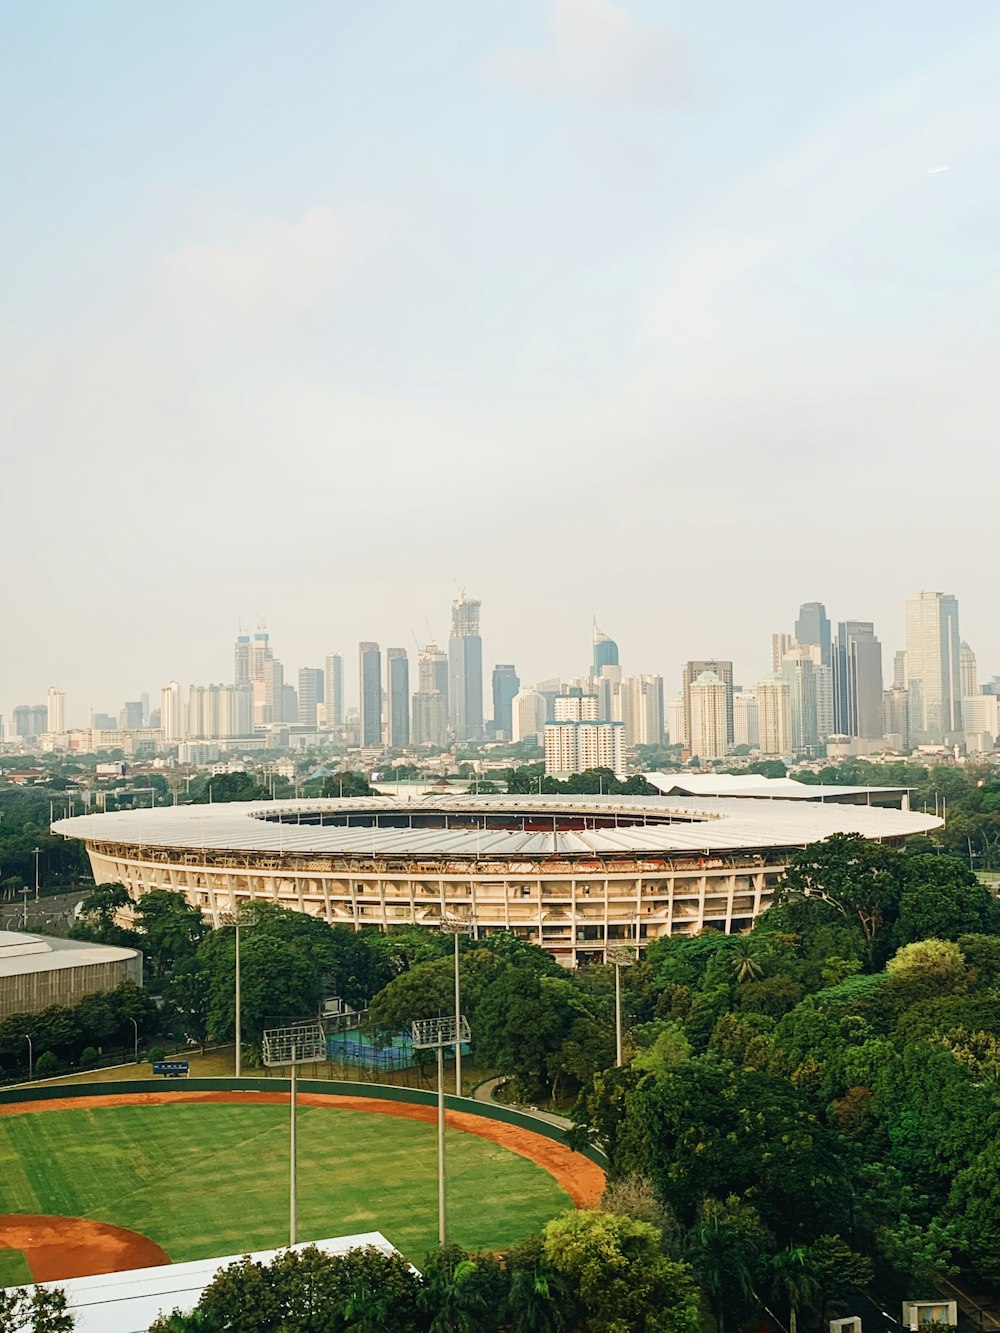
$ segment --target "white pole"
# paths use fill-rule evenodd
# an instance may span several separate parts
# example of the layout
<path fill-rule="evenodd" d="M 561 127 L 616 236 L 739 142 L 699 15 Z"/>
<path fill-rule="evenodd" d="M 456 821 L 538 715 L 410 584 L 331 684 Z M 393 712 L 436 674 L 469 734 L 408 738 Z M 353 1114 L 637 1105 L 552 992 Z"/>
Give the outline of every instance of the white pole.
<path fill-rule="evenodd" d="M 237 914 L 235 928 L 236 935 L 235 954 L 235 1078 L 241 1078 L 241 986 L 240 963 L 240 932 L 239 919 Z"/>
<path fill-rule="evenodd" d="M 462 1097 L 462 1083 L 461 1020 L 460 970 L 459 957 L 459 936 L 457 930 L 454 936 L 454 981 L 456 1028 L 455 1061 L 456 1095 Z"/>
<path fill-rule="evenodd" d="M 291 1051 L 290 1100 L 290 1245 L 295 1245 L 297 1238 L 297 1137 L 296 1114 L 296 1049 L 293 1044 Z"/>
<path fill-rule="evenodd" d="M 616 1067 L 622 1067 L 623 1063 L 622 1034 L 621 989 L 621 970 L 616 962 L 615 967 L 615 1003 L 616 1025 Z"/>
<path fill-rule="evenodd" d="M 445 1149 L 445 1109 L 443 1071 L 443 1045 L 437 1046 L 438 1099 L 438 1220 L 439 1244 L 443 1249 L 446 1244 Z"/>

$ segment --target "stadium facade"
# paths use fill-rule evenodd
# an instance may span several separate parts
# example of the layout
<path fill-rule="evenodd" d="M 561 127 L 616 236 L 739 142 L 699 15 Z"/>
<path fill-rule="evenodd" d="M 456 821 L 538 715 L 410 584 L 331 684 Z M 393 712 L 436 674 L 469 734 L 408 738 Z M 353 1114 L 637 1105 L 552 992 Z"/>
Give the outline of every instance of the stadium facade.
<path fill-rule="evenodd" d="M 567 965 L 602 958 L 608 946 L 712 929 L 729 933 L 745 929 L 769 904 L 790 857 L 801 847 L 839 832 L 890 843 L 936 828 L 941 820 L 905 808 L 826 799 L 815 789 L 814 799 L 747 799 L 741 796 L 418 796 L 201 805 L 83 816 L 57 821 L 53 831 L 85 840 L 96 882 L 123 882 L 136 897 L 153 888 L 179 892 L 215 923 L 236 907 L 258 899 L 270 901 L 357 929 L 470 921 L 478 935 L 507 929 L 546 948 Z"/>

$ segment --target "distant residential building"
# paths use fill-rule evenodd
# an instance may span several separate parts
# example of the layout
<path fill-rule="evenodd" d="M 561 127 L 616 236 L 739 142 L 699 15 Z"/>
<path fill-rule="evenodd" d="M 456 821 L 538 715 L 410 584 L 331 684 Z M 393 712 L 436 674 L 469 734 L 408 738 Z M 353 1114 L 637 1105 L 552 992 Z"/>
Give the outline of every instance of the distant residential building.
<path fill-rule="evenodd" d="M 378 643 L 373 641 L 362 641 L 359 645 L 360 747 L 379 746 L 382 742 L 382 714 L 381 651 Z"/>
<path fill-rule="evenodd" d="M 988 752 L 992 750 L 1000 731 L 1000 697 L 990 694 L 976 694 L 963 699 L 963 714 L 965 722 L 967 747 L 972 752 Z"/>
<path fill-rule="evenodd" d="M 619 694 L 621 717 L 624 727 L 626 746 L 645 745 L 662 745 L 664 732 L 664 696 L 662 676 L 646 674 L 626 678 L 621 681 Z"/>
<path fill-rule="evenodd" d="M 512 704 L 512 725 L 511 740 L 516 743 L 532 743 L 541 746 L 544 742 L 545 728 L 547 720 L 547 709 L 545 697 L 536 690 L 528 688 L 520 691 L 515 697 Z"/>
<path fill-rule="evenodd" d="M 551 774 L 581 772 L 592 768 L 606 767 L 619 774 L 624 772 L 624 725 L 619 722 L 572 720 L 559 720 L 546 724 L 544 739 L 546 773 Z"/>
<path fill-rule="evenodd" d="M 480 738 L 483 732 L 483 687 L 482 642 L 480 634 L 480 601 L 463 597 L 452 602 L 452 625 L 448 651 L 449 671 L 448 699 L 451 728 L 457 741 L 462 741 Z"/>
<path fill-rule="evenodd" d="M 833 652 L 833 666 L 834 715 L 832 731 L 839 735 L 875 740 L 884 735 L 882 649 L 871 622 L 839 621 Z"/>
<path fill-rule="evenodd" d="M 297 718 L 299 725 L 313 728 L 317 726 L 317 714 L 319 705 L 324 702 L 324 673 L 323 669 L 305 667 L 298 670 L 298 699 Z"/>
<path fill-rule="evenodd" d="M 729 716 L 731 704 L 731 690 L 716 672 L 705 670 L 689 686 L 689 706 L 690 748 L 692 756 L 697 756 L 703 761 L 725 757 L 729 749 Z"/>
<path fill-rule="evenodd" d="M 684 744 L 685 738 L 685 701 L 683 695 L 677 695 L 666 703 L 666 726 L 667 740 L 669 744 Z"/>
<path fill-rule="evenodd" d="M 185 739 L 185 725 L 181 687 L 178 682 L 172 681 L 161 690 L 161 729 L 165 743 L 175 743 Z"/>
<path fill-rule="evenodd" d="M 759 737 L 759 749 L 763 756 L 785 756 L 791 751 L 790 692 L 789 685 L 783 676 L 775 675 L 757 683 L 755 690 L 757 697 Z"/>
<path fill-rule="evenodd" d="M 240 685 L 227 685 L 219 684 L 203 686 L 193 685 L 189 689 L 186 736 L 193 740 L 214 740 L 253 736 L 253 690 L 250 681 Z"/>
<path fill-rule="evenodd" d="M 341 727 L 345 720 L 344 695 L 344 680 L 343 657 L 338 654 L 330 654 L 325 659 L 324 700 L 327 712 L 327 725 L 331 727 Z"/>
<path fill-rule="evenodd" d="M 387 665 L 387 717 L 388 745 L 396 750 L 410 745 L 410 710 L 409 665 L 406 648 L 389 648 L 386 653 Z"/>
<path fill-rule="evenodd" d="M 825 606 L 820 601 L 802 604 L 795 625 L 794 637 L 797 644 L 804 646 L 816 646 L 820 651 L 819 665 L 832 667 L 832 650 L 831 625 L 826 613 Z"/>
<path fill-rule="evenodd" d="M 953 595 L 936 592 L 920 592 L 906 602 L 907 634 L 906 659 L 907 684 L 910 694 L 911 741 L 916 744 L 952 743 L 963 734 L 958 601 Z"/>
<path fill-rule="evenodd" d="M 752 750 L 759 748 L 760 737 L 756 688 L 752 687 L 747 689 L 735 690 L 733 699 L 734 711 L 734 745 L 738 747 L 747 747 Z"/>
<path fill-rule="evenodd" d="M 685 727 L 683 740 L 692 747 L 690 690 L 692 683 L 703 673 L 707 672 L 716 674 L 727 688 L 727 744 L 731 745 L 733 741 L 733 668 L 731 660 L 713 659 L 687 661 L 682 676 L 682 692 L 685 709 Z"/>
<path fill-rule="evenodd" d="M 553 707 L 555 722 L 572 721 L 596 721 L 601 720 L 599 714 L 599 701 L 595 694 L 573 694 L 561 695 L 555 698 Z"/>
<path fill-rule="evenodd" d="M 510 740 L 512 735 L 512 704 L 520 688 L 520 682 L 514 664 L 496 664 L 493 669 L 492 682 L 493 710 L 493 728 L 498 739 Z"/>
<path fill-rule="evenodd" d="M 894 684 L 891 688 L 883 692 L 883 739 L 891 748 L 904 752 L 910 750 L 909 693 L 904 685 Z"/>
<path fill-rule="evenodd" d="M 619 666 L 619 651 L 617 643 L 599 628 L 595 617 L 593 623 L 593 630 L 592 677 L 596 678 L 600 677 L 604 666 Z"/>
<path fill-rule="evenodd" d="M 48 688 L 47 697 L 47 710 L 46 731 L 51 734 L 62 734 L 66 731 L 65 720 L 65 697 L 64 692 L 53 686 Z"/>

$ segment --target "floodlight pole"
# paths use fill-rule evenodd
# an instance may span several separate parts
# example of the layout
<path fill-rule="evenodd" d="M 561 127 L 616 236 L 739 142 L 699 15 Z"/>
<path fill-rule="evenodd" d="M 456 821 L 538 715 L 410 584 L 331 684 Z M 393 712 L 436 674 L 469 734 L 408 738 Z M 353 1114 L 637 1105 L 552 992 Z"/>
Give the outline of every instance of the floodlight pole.
<path fill-rule="evenodd" d="M 295 1246 L 297 1238 L 297 1122 L 296 1118 L 297 1104 L 297 1075 L 296 1048 L 293 1043 L 291 1051 L 290 1088 L 290 1189 L 289 1193 L 290 1207 L 289 1245 Z"/>
<path fill-rule="evenodd" d="M 446 1222 L 445 1110 L 443 1045 L 437 1046 L 438 1103 L 438 1222 L 439 1244 L 442 1249 L 447 1245 Z"/>

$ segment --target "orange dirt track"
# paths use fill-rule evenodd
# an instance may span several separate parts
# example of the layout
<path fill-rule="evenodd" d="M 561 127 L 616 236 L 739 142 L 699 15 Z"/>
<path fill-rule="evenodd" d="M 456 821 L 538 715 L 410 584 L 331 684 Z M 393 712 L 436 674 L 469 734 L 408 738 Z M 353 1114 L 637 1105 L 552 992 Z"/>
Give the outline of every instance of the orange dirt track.
<path fill-rule="evenodd" d="M 10 1214 L 0 1216 L 0 1247 L 21 1250 L 36 1280 L 51 1280 L 169 1263 L 167 1253 L 141 1234 L 86 1219 Z M 544 1136 L 519 1127 L 472 1114 L 448 1110 L 446 1114 L 447 1127 L 481 1136 L 535 1163 L 550 1174 L 569 1195 L 577 1207 L 596 1206 L 605 1186 L 605 1172 L 588 1158 Z M 215 1092 L 118 1094 L 1 1104 L 0 1115 L 119 1106 L 180 1103 L 287 1104 L 287 1093 L 221 1091 Z M 334 1107 L 344 1110 L 389 1115 L 431 1123 L 436 1122 L 436 1107 L 364 1097 L 299 1093 L 301 1107 Z"/>

